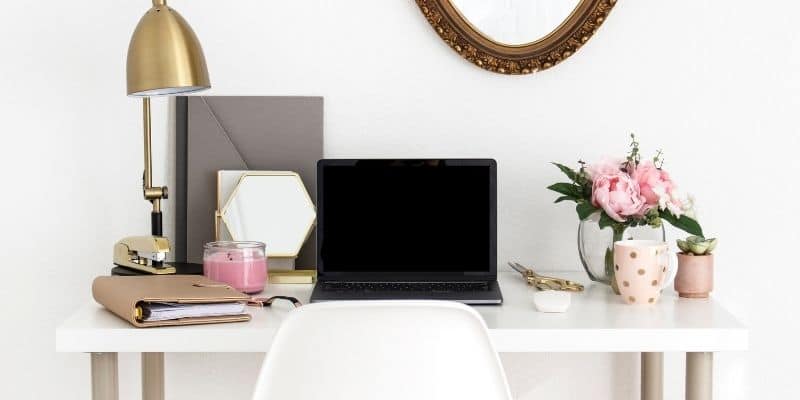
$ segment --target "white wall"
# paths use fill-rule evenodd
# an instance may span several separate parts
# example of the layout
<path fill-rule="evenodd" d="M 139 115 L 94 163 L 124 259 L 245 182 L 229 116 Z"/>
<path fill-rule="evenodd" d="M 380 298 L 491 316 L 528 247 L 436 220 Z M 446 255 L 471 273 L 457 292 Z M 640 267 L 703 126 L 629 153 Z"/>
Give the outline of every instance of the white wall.
<path fill-rule="evenodd" d="M 327 156 L 486 156 L 498 159 L 500 167 L 500 260 L 517 259 L 543 268 L 578 269 L 575 240 L 576 217 L 569 206 L 551 204 L 554 196 L 543 188 L 560 177 L 547 161 L 569 162 L 625 151 L 628 132 L 637 132 L 647 151 L 664 148 L 668 168 L 683 187 L 697 195 L 706 231 L 721 236 L 715 296 L 751 327 L 751 352 L 717 356 L 716 399 L 743 399 L 756 390 L 765 399 L 800 389 L 788 361 L 797 355 L 797 260 L 792 253 L 798 241 L 798 130 L 800 43 L 793 18 L 800 10 L 794 2 L 620 1 L 595 38 L 564 64 L 534 76 L 509 77 L 487 73 L 463 61 L 442 43 L 424 20 L 413 1 L 175 1 L 171 3 L 191 22 L 204 45 L 214 86 L 209 95 L 324 95 Z M 0 286 L 0 355 L 0 398 L 89 398 L 87 356 L 54 354 L 53 329 L 71 309 L 88 301 L 91 278 L 109 271 L 112 243 L 123 235 L 147 233 L 147 204 L 140 199 L 141 148 L 139 103 L 125 96 L 125 57 L 128 39 L 148 1 L 53 1 L 5 2 L 0 10 L 0 72 L 3 190 L 2 266 L 7 282 Z M 635 398 L 639 363 L 633 354 L 599 355 L 505 355 L 513 392 L 520 398 Z M 260 355 L 185 355 L 168 356 L 168 398 L 247 398 Z M 166 101 L 158 100 L 156 105 L 157 170 L 164 173 L 168 157 Z M 137 398 L 138 358 L 128 353 L 121 358 L 123 400 Z M 681 398 L 680 354 L 667 355 L 667 398 Z"/>

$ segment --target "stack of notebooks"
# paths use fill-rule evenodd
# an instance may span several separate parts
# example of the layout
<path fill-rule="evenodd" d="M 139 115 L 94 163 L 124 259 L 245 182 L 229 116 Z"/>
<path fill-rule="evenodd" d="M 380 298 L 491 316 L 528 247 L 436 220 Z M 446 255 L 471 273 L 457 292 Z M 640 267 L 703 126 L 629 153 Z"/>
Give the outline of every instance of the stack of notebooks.
<path fill-rule="evenodd" d="M 171 275 L 169 276 L 109 276 L 99 277 L 94 280 L 92 287 L 93 296 L 96 301 L 121 318 L 138 327 L 146 327 L 247 321 L 251 318 L 245 311 L 249 296 L 239 292 L 227 285 L 210 280 L 202 276 L 190 275 Z"/>

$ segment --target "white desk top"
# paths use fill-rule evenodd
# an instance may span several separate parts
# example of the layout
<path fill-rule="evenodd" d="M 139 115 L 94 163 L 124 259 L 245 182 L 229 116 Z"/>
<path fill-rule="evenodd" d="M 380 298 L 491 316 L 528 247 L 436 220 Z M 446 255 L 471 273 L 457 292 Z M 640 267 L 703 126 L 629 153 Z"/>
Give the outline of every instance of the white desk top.
<path fill-rule="evenodd" d="M 574 272 L 552 274 L 587 284 L 586 292 L 573 294 L 569 312 L 562 314 L 548 314 L 537 312 L 532 304 L 532 294 L 536 289 L 527 286 L 516 272 L 503 271 L 498 275 L 505 302 L 502 306 L 476 306 L 488 326 L 493 343 L 499 352 L 705 352 L 746 350 L 748 345 L 748 330 L 712 298 L 704 300 L 679 298 L 672 290 L 665 290 L 658 304 L 645 306 L 631 306 L 626 304 L 605 285 L 591 284 L 585 274 Z M 293 307 L 286 302 L 278 301 L 270 308 L 248 310 L 254 316 L 251 322 L 144 329 L 135 328 L 93 302 L 79 309 L 56 329 L 56 351 L 61 352 L 267 352 L 278 326 Z M 271 285 L 263 295 L 292 295 L 307 304 L 312 285 Z"/>

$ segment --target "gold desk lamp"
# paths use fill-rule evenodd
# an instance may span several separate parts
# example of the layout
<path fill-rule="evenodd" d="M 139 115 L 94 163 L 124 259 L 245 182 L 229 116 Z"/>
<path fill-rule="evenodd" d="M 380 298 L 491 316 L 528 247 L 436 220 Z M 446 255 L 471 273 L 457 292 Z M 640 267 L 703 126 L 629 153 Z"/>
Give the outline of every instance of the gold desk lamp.
<path fill-rule="evenodd" d="M 130 40 L 127 58 L 127 92 L 129 96 L 141 97 L 143 101 L 144 145 L 144 165 L 143 188 L 144 199 L 152 203 L 151 222 L 151 236 L 127 237 L 116 243 L 114 249 L 114 263 L 121 266 L 154 274 L 174 274 L 176 267 L 163 263 L 170 248 L 169 240 L 163 236 L 161 200 L 168 197 L 167 186 L 153 186 L 152 175 L 150 97 L 189 93 L 207 89 L 211 87 L 204 55 L 196 35 L 183 17 L 167 5 L 165 0 L 152 0 L 152 6 L 140 20 Z"/>

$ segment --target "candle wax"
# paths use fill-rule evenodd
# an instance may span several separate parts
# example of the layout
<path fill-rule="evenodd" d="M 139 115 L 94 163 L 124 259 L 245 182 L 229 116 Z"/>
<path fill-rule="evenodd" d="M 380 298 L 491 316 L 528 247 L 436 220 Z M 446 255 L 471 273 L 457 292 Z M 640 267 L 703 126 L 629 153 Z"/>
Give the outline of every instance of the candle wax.
<path fill-rule="evenodd" d="M 221 251 L 216 253 L 207 255 L 204 259 L 204 275 L 212 280 L 229 284 L 236 290 L 249 294 L 261 292 L 265 288 L 267 277 L 267 263 L 265 257 L 244 257 L 241 251 Z"/>

